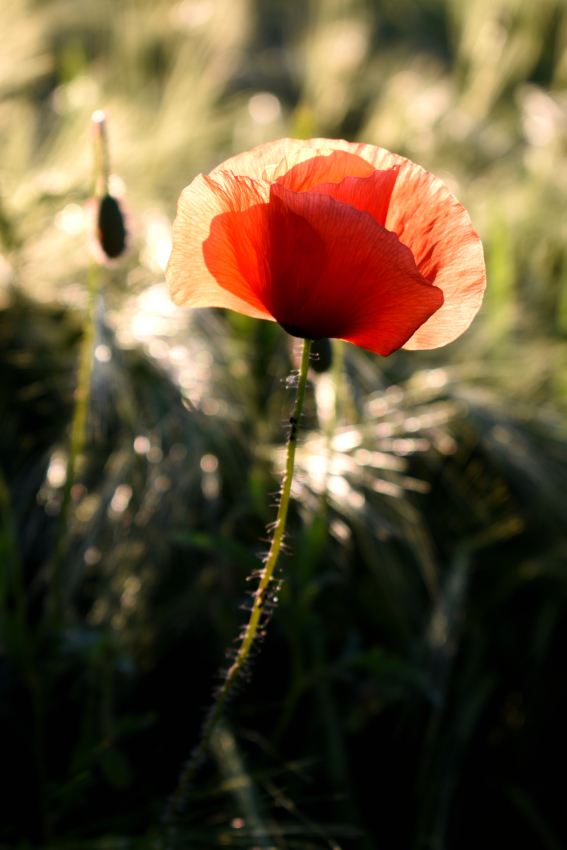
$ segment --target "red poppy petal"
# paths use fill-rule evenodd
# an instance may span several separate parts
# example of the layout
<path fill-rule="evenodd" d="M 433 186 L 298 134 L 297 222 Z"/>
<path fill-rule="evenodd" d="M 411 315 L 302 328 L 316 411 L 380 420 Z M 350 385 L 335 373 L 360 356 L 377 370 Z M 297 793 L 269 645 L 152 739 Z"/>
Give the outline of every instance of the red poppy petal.
<path fill-rule="evenodd" d="M 221 214 L 212 221 L 210 237 L 202 247 L 209 271 L 226 286 L 226 259 L 218 247 L 231 241 L 227 254 L 236 258 L 238 274 L 248 280 L 258 299 L 283 327 L 295 334 L 318 338 L 329 336 L 343 338 L 383 355 L 399 348 L 444 301 L 441 291 L 424 280 L 417 270 L 410 251 L 390 232 L 380 225 L 368 214 L 323 194 L 292 192 L 277 184 L 272 184 L 269 204 L 256 205 L 244 211 Z"/>
<path fill-rule="evenodd" d="M 482 303 L 486 282 L 483 247 L 466 210 L 457 200 L 442 181 L 408 161 L 408 165 L 400 168 L 400 175 L 392 194 L 386 226 L 396 232 L 402 242 L 410 247 L 420 271 L 426 279 L 442 289 L 445 297 L 444 305 L 404 346 L 408 349 L 431 349 L 447 344 L 455 339 L 468 328 Z"/>
<path fill-rule="evenodd" d="M 425 278 L 443 290 L 445 300 L 443 305 L 403 346 L 408 349 L 429 349 L 439 347 L 452 341 L 467 329 L 481 305 L 486 284 L 486 275 L 482 244 L 466 211 L 441 180 L 405 158 L 372 145 L 349 143 L 343 140 L 333 140 L 317 138 L 300 142 L 304 148 L 342 150 L 362 158 L 379 171 L 399 166 L 399 175 L 392 193 L 386 224 L 413 253 L 418 268 Z"/>
<path fill-rule="evenodd" d="M 173 247 L 166 271 L 166 277 L 174 303 L 191 307 L 225 307 L 253 317 L 268 319 L 272 318 L 258 299 L 245 277 L 240 274 L 231 247 L 231 240 L 217 248 L 223 257 L 226 272 L 221 281 L 215 278 L 208 269 L 203 255 L 203 244 L 209 235 L 211 221 L 222 213 L 240 211 L 264 202 L 268 195 L 268 186 L 249 179 L 218 171 L 213 178 L 200 175 L 183 192 L 179 200 L 173 235 Z"/>
<path fill-rule="evenodd" d="M 364 159 L 344 151 L 304 149 L 287 154 L 275 168 L 267 168 L 264 173 L 269 182 L 278 182 L 286 188 L 298 192 L 309 190 L 316 185 L 325 183 L 338 184 L 345 178 L 350 176 L 364 178 L 372 174 L 375 169 Z"/>
<path fill-rule="evenodd" d="M 385 226 L 391 197 L 398 173 L 399 168 L 395 167 L 384 171 L 373 170 L 369 177 L 346 177 L 339 183 L 324 183 L 313 186 L 309 191 L 329 195 L 336 200 L 348 203 L 360 210 L 370 213 L 379 224 Z"/>
<path fill-rule="evenodd" d="M 368 214 L 324 195 L 308 193 L 293 193 L 276 184 L 271 187 L 271 208 L 277 197 L 282 203 L 271 226 L 275 235 L 274 246 L 278 255 L 278 263 L 274 264 L 280 275 L 280 281 L 274 279 L 273 292 L 275 296 L 270 312 L 284 325 L 312 326 L 318 330 L 317 336 L 334 336 L 342 338 L 380 354 L 387 355 L 401 346 L 443 303 L 442 292 L 428 283 L 419 273 L 411 254 L 394 234 L 382 227 Z M 325 250 L 293 252 L 296 215 L 309 223 L 322 241 Z M 282 240 L 283 218 L 290 229 L 288 239 Z M 295 293 L 288 282 L 295 276 Z"/>

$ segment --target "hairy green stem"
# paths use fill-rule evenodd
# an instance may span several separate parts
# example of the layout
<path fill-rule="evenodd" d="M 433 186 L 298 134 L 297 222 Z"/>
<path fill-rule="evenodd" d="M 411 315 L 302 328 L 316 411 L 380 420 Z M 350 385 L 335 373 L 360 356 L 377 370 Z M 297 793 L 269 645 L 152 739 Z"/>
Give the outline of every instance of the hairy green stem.
<path fill-rule="evenodd" d="M 312 340 L 304 339 L 294 409 L 290 419 L 291 428 L 288 441 L 285 472 L 276 522 L 269 552 L 260 576 L 259 584 L 254 596 L 254 601 L 248 624 L 235 660 L 229 669 L 225 679 L 205 724 L 201 741 L 186 766 L 168 806 L 164 820 L 166 831 L 166 841 L 175 815 L 183 800 L 185 792 L 210 744 L 211 737 L 221 717 L 224 705 L 233 686 L 244 666 L 257 635 L 265 605 L 269 598 L 269 587 L 282 545 L 291 492 L 298 432 L 305 392 Z"/>
<path fill-rule="evenodd" d="M 288 632 L 288 638 L 292 651 L 292 683 L 287 696 L 276 728 L 271 741 L 276 747 L 282 738 L 292 718 L 297 705 L 303 694 L 311 683 L 310 677 L 305 674 L 305 664 L 303 658 L 304 632 L 305 622 L 300 630 L 295 622 Z M 319 500 L 319 515 L 327 524 L 328 502 L 328 480 L 331 472 L 332 458 L 332 441 L 335 433 L 340 411 L 340 394 L 344 365 L 344 344 L 343 340 L 331 339 L 333 355 L 331 377 L 334 397 L 333 410 L 325 424 L 327 458 L 324 482 L 324 487 Z M 301 605 L 307 604 L 302 600 Z"/>

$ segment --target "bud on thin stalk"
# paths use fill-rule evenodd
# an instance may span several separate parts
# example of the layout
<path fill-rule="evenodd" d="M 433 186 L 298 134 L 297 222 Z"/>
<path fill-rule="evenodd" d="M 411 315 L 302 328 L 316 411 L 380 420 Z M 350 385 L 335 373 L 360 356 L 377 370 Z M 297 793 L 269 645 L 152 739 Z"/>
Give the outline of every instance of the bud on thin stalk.
<path fill-rule="evenodd" d="M 119 201 L 111 195 L 109 190 L 110 168 L 106 119 L 104 112 L 98 110 L 92 115 L 93 127 L 94 157 L 93 180 L 93 188 L 92 193 L 98 200 L 97 207 L 96 238 L 107 259 L 114 260 L 121 256 L 126 249 L 127 237 L 127 231 L 124 214 Z"/>

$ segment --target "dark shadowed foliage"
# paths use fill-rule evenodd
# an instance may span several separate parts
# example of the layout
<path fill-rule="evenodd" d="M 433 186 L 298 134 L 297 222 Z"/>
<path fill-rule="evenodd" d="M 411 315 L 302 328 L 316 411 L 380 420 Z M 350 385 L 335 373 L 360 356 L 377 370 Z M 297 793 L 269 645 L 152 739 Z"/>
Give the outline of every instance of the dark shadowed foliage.
<path fill-rule="evenodd" d="M 486 246 L 489 290 L 481 316 L 461 340 L 435 352 L 398 352 L 385 360 L 348 345 L 322 343 L 310 374 L 286 544 L 272 616 L 169 838 L 171 847 L 430 849 L 524 847 L 556 850 L 567 845 L 562 764 L 565 748 L 567 612 L 566 258 L 564 213 L 567 188 L 567 8 L 563 2 L 375 2 L 371 0 L 190 0 L 141 3 L 9 0 L 0 34 L 0 733 L 3 781 L 0 845 L 87 850 L 162 847 L 161 819 L 184 762 L 188 759 L 250 603 L 251 577 L 267 547 L 293 394 L 286 379 L 297 366 L 295 343 L 276 325 L 221 311 L 178 311 L 162 283 L 177 195 L 192 178 L 236 152 L 284 135 L 346 137 L 394 149 L 439 174 L 468 208 Z M 63 550 L 60 617 L 53 614 L 51 583 L 67 464 L 89 269 L 99 275 L 87 443 L 76 464 Z M 109 191 L 116 202 L 105 252 L 121 261 L 95 266 L 87 244 L 97 240 L 97 214 L 92 212 L 90 114 L 106 109 L 112 166 Z"/>

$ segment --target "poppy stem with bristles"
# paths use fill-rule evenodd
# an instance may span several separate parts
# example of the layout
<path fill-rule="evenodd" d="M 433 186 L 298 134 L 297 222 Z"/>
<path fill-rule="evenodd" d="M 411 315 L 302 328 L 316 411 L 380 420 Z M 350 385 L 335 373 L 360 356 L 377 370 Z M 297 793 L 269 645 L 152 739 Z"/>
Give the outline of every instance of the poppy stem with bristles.
<path fill-rule="evenodd" d="M 290 420 L 291 427 L 288 440 L 285 470 L 276 522 L 269 552 L 262 570 L 258 587 L 254 595 L 254 602 L 236 659 L 227 672 L 226 677 L 205 723 L 201 740 L 181 774 L 176 790 L 170 800 L 164 819 L 166 834 L 166 844 L 172 824 L 176 814 L 183 802 L 185 793 L 209 747 L 212 735 L 221 717 L 224 705 L 232 688 L 243 669 L 258 633 L 263 613 L 270 596 L 270 585 L 283 541 L 290 498 L 293 475 L 298 432 L 304 400 L 312 341 L 304 338 L 294 408 Z"/>

